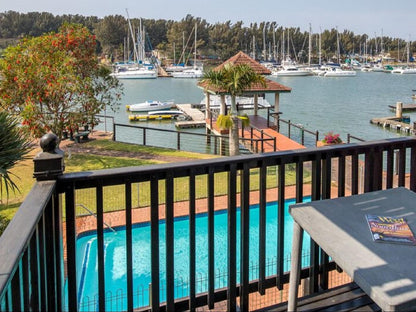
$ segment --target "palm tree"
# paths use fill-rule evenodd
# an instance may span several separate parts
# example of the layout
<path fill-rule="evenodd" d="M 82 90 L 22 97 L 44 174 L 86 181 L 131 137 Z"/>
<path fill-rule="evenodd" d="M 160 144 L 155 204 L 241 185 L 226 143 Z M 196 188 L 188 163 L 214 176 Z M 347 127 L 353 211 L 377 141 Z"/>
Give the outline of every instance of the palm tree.
<path fill-rule="evenodd" d="M 226 128 L 230 128 L 229 136 L 230 134 L 229 153 L 231 155 L 235 155 L 239 154 L 238 120 L 237 112 L 236 99 L 237 96 L 241 96 L 246 91 L 254 84 L 259 83 L 264 87 L 266 84 L 266 80 L 262 75 L 258 74 L 249 66 L 245 64 L 241 64 L 235 65 L 227 62 L 222 68 L 215 70 L 211 70 L 204 73 L 201 83 L 207 85 L 206 89 L 214 88 L 221 93 L 230 94 L 231 98 L 231 108 L 228 122 L 226 118 L 220 118 L 221 122 Z"/>
<path fill-rule="evenodd" d="M 10 190 L 15 192 L 18 188 L 12 178 L 12 174 L 10 171 L 18 161 L 24 159 L 29 150 L 29 143 L 27 135 L 22 132 L 18 122 L 5 111 L 0 110 L 0 202 L 4 193 L 8 198 Z"/>

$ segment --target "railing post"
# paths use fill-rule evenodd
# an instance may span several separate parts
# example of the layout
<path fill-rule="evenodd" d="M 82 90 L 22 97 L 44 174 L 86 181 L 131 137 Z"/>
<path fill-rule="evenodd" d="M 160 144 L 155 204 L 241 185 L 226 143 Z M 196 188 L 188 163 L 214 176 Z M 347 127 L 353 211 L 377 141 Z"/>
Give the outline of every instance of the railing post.
<path fill-rule="evenodd" d="M 304 145 L 304 128 L 302 128 L 301 131 L 301 144 Z"/>
<path fill-rule="evenodd" d="M 288 138 L 291 138 L 291 122 L 292 121 L 288 120 Z"/>
<path fill-rule="evenodd" d="M 113 120 L 113 135 L 112 140 L 115 141 L 116 141 L 116 125 Z"/>
<path fill-rule="evenodd" d="M 261 152 L 264 153 L 264 134 L 262 129 L 261 132 Z"/>
<path fill-rule="evenodd" d="M 143 145 L 146 146 L 146 128 L 143 128 Z"/>
<path fill-rule="evenodd" d="M 177 132 L 177 150 L 180 150 L 180 132 Z"/>
<path fill-rule="evenodd" d="M 63 174 L 65 166 L 64 165 L 64 152 L 59 149 L 59 140 L 57 136 L 52 133 L 48 133 L 43 136 L 40 140 L 40 145 L 43 151 L 36 155 L 34 159 L 34 176 L 38 181 L 45 180 L 52 180 Z"/>

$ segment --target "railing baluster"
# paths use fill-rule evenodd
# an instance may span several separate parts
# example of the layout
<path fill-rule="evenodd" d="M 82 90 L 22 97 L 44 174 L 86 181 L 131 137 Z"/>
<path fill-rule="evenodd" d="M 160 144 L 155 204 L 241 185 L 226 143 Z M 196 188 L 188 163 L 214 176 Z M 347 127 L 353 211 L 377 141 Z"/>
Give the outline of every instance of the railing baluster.
<path fill-rule="evenodd" d="M 174 246 L 174 207 L 173 203 L 174 199 L 174 182 L 172 172 L 168 172 L 166 177 L 165 188 L 165 195 L 166 199 L 165 206 L 165 227 L 166 249 L 166 305 L 167 311 L 173 311 L 174 309 Z"/>
<path fill-rule="evenodd" d="M 26 249 L 23 256 L 22 261 L 22 276 L 23 296 L 23 310 L 25 311 L 29 311 L 30 309 L 30 291 L 29 276 L 30 272 L 29 255 L 29 249 Z M 1 310 L 1 305 L 0 307 L 0 312 Z"/>
<path fill-rule="evenodd" d="M 345 155 L 341 155 L 338 159 L 338 197 L 343 197 L 345 196 L 346 170 L 346 162 Z"/>
<path fill-rule="evenodd" d="M 359 159 L 358 154 L 355 150 L 351 157 L 351 194 L 354 195 L 355 195 L 359 193 L 359 179 L 360 181 L 359 170 L 360 166 L 359 165 Z"/>
<path fill-rule="evenodd" d="M 76 277 L 77 276 L 76 263 L 77 254 L 76 247 L 75 212 L 75 202 L 74 185 L 68 185 L 65 193 L 66 211 L 66 235 L 67 255 L 67 259 L 68 301 L 68 310 L 72 312 L 73 311 L 78 311 L 78 302 L 77 293 L 78 295 Z"/>
<path fill-rule="evenodd" d="M 61 206 L 59 203 L 60 200 L 58 192 L 55 192 L 53 196 L 54 223 L 54 240 L 55 258 L 55 262 L 56 290 L 56 302 L 57 310 L 59 310 L 63 305 L 64 291 L 63 274 L 62 270 L 64 261 L 63 257 L 62 234 L 63 234 L 62 227 L 62 211 Z"/>
<path fill-rule="evenodd" d="M 374 161 L 373 165 L 374 169 L 373 184 L 373 190 L 380 190 L 382 189 L 383 169 L 383 153 L 381 149 L 376 148 L 374 152 Z"/>
<path fill-rule="evenodd" d="M 259 288 L 258 290 L 261 295 L 265 295 L 265 289 L 264 285 L 266 272 L 265 273 L 266 261 L 266 208 L 267 200 L 266 196 L 267 186 L 267 167 L 263 161 L 260 168 L 260 178 L 259 176 L 260 184 L 260 188 L 259 192 L 260 197 L 259 208 Z"/>
<path fill-rule="evenodd" d="M 22 298 L 20 288 L 20 275 L 21 277 L 20 271 L 21 265 L 20 263 L 12 279 L 11 283 L 12 303 L 12 311 L 21 311 L 22 309 Z"/>
<path fill-rule="evenodd" d="M 412 146 L 411 148 L 410 161 L 410 187 L 409 185 L 410 190 L 415 191 L 416 191 L 416 147 Z"/>
<path fill-rule="evenodd" d="M 322 199 L 331 199 L 331 181 L 332 163 L 332 159 L 329 154 L 325 154 L 322 163 Z M 322 264 L 321 269 L 320 281 L 320 285 L 322 289 L 328 289 L 328 267 L 329 259 L 327 254 L 320 248 L 321 260 Z"/>
<path fill-rule="evenodd" d="M 278 244 L 277 249 L 277 288 L 281 291 L 283 288 L 283 283 L 282 279 L 284 272 L 284 224 L 285 220 L 284 219 L 285 209 L 284 205 L 285 201 L 285 164 L 280 164 L 278 168 L 278 195 L 277 210 L 278 208 L 277 215 L 277 240 Z"/>
<path fill-rule="evenodd" d="M 310 261 L 309 290 L 310 293 L 316 292 L 318 291 L 319 277 L 319 247 L 311 238 L 310 253 L 311 251 Z M 312 161 L 312 200 L 321 200 L 321 159 L 322 155 L 319 153 L 316 154 L 316 159 Z"/>
<path fill-rule="evenodd" d="M 55 211 L 53 208 L 53 202 L 52 197 L 45 210 L 44 216 L 45 224 L 45 229 L 49 229 L 44 232 L 45 240 L 45 260 L 47 281 L 46 285 L 47 295 L 47 302 L 48 310 L 57 310 L 56 301 L 56 294 L 58 294 L 56 287 L 56 283 L 55 260 L 56 256 L 54 246 L 54 235 L 55 237 L 54 228 L 55 230 L 54 221 L 55 217 L 54 216 Z"/>
<path fill-rule="evenodd" d="M 227 217 L 228 219 L 228 252 L 227 256 L 228 272 L 228 292 L 227 311 L 236 311 L 236 292 L 237 262 L 236 264 L 237 258 L 236 256 L 237 252 L 237 242 L 236 209 L 236 194 L 237 172 L 235 164 L 231 164 L 230 169 L 228 175 L 228 213 Z"/>
<path fill-rule="evenodd" d="M 159 201 L 158 197 L 159 193 L 158 184 L 159 181 L 156 175 L 152 175 L 150 183 L 151 211 L 150 213 L 151 217 L 151 283 L 151 308 L 153 312 L 159 311 L 160 297 L 159 288 L 160 290 L 159 273 L 160 272 L 159 265 Z"/>
<path fill-rule="evenodd" d="M 189 247 L 189 282 L 190 286 L 189 287 L 190 291 L 189 296 L 189 311 L 196 311 L 196 302 L 195 298 L 196 294 L 196 250 L 196 224 L 195 219 L 196 201 L 196 196 L 195 175 L 194 170 L 191 169 L 189 175 L 189 240 L 190 238 Z"/>
<path fill-rule="evenodd" d="M 250 238 L 249 227 L 249 219 L 250 179 L 250 169 L 249 165 L 246 161 L 243 166 L 241 177 L 241 192 L 240 225 L 241 243 L 240 252 L 241 255 L 240 260 L 240 309 L 243 311 L 248 311 L 249 307 L 248 302 L 249 304 L 249 242 Z"/>
<path fill-rule="evenodd" d="M 45 245 L 46 244 L 45 239 L 45 224 L 44 220 L 45 216 L 43 215 L 39 222 L 39 242 L 38 240 L 39 246 L 39 264 L 40 268 L 39 272 L 40 276 L 40 304 L 42 312 L 47 310 L 47 299 L 48 295 L 47 290 L 47 284 L 46 282 L 48 279 L 46 268 L 46 264 Z"/>
<path fill-rule="evenodd" d="M 125 188 L 126 217 L 126 255 L 127 277 L 127 311 L 133 311 L 134 307 L 133 302 L 133 263 L 132 240 L 132 185 L 130 181 L 126 181 Z M 136 186 L 139 187 L 139 185 Z"/>
<path fill-rule="evenodd" d="M 100 311 L 105 311 L 105 284 L 104 251 L 104 227 L 103 204 L 103 190 L 102 181 L 98 181 L 96 189 L 96 203 L 97 225 L 97 252 L 98 274 L 98 307 Z"/>
<path fill-rule="evenodd" d="M 212 166 L 208 170 L 208 305 L 209 309 L 213 309 L 215 301 L 214 295 L 215 285 L 215 272 L 214 261 L 215 257 L 214 234 L 215 229 L 214 224 L 214 171 Z"/>
<path fill-rule="evenodd" d="M 36 228 L 30 241 L 29 250 L 30 256 L 30 286 L 31 290 L 30 299 L 30 304 L 33 311 L 39 311 L 40 309 L 39 305 L 40 301 L 39 294 L 39 279 L 38 246 L 38 228 Z"/>
<path fill-rule="evenodd" d="M 398 186 L 405 186 L 405 178 L 406 160 L 406 149 L 403 147 L 399 149 L 399 169 L 398 174 L 399 172 L 398 181 Z"/>
<path fill-rule="evenodd" d="M 304 167 L 302 159 L 301 161 L 300 159 L 298 163 L 296 163 L 296 202 L 299 203 L 303 202 L 303 169 Z"/>
<path fill-rule="evenodd" d="M 386 178 L 386 188 L 389 189 L 393 187 L 394 166 L 394 150 L 391 148 L 390 147 L 387 151 L 387 158 L 386 171 L 387 171 Z"/>

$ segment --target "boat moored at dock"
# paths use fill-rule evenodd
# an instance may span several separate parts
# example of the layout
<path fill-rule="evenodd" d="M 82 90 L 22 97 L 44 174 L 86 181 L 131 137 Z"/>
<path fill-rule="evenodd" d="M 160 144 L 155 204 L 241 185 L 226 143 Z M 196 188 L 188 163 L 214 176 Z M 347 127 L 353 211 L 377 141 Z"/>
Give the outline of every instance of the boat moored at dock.
<path fill-rule="evenodd" d="M 159 101 L 149 100 L 144 102 L 135 104 L 127 105 L 126 106 L 127 110 L 131 111 L 132 112 L 146 112 L 150 111 L 165 110 L 170 109 L 175 106 L 174 101 L 167 101 L 163 102 Z"/>

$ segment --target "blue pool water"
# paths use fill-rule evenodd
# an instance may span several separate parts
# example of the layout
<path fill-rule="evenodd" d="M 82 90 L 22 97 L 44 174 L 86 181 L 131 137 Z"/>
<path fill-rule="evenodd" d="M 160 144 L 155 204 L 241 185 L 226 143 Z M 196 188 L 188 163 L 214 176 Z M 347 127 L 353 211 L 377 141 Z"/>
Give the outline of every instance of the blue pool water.
<path fill-rule="evenodd" d="M 104 239 L 106 306 L 109 310 L 117 310 L 126 309 L 127 301 L 125 297 L 127 292 L 125 228 L 118 228 L 116 234 L 106 231 Z M 97 253 L 97 241 L 95 232 L 78 238 L 77 243 L 78 300 L 80 304 L 80 310 L 86 311 L 97 309 L 96 297 L 98 292 Z M 148 291 L 151 280 L 150 269 L 151 265 L 150 246 L 150 223 L 135 224 L 133 231 L 133 273 L 134 307 L 146 306 L 149 302 L 149 295 Z M 175 218 L 174 227 L 174 241 L 175 297 L 180 298 L 188 295 L 189 287 L 187 283 L 189 274 L 189 221 L 188 217 Z M 214 218 L 215 228 L 215 256 L 216 288 L 225 287 L 227 279 L 227 211 L 217 211 Z M 206 214 L 201 214 L 196 216 L 196 256 L 197 292 L 203 292 L 207 290 L 208 253 L 207 230 L 208 223 Z M 266 208 L 266 276 L 276 274 L 277 235 L 277 202 L 269 202 Z M 250 280 L 258 278 L 259 205 L 252 205 L 250 209 Z M 289 271 L 293 223 L 288 211 L 289 205 L 294 203 L 293 199 L 285 202 L 285 217 L 284 270 Z M 160 270 L 161 298 L 163 302 L 165 295 L 164 289 L 166 275 L 165 268 L 165 223 L 161 220 L 160 227 Z M 309 254 L 309 237 L 304 237 L 304 252 Z M 239 267 L 240 251 L 240 241 L 237 233 L 237 263 Z M 240 210 L 237 210 L 237 229 L 239 234 Z"/>

